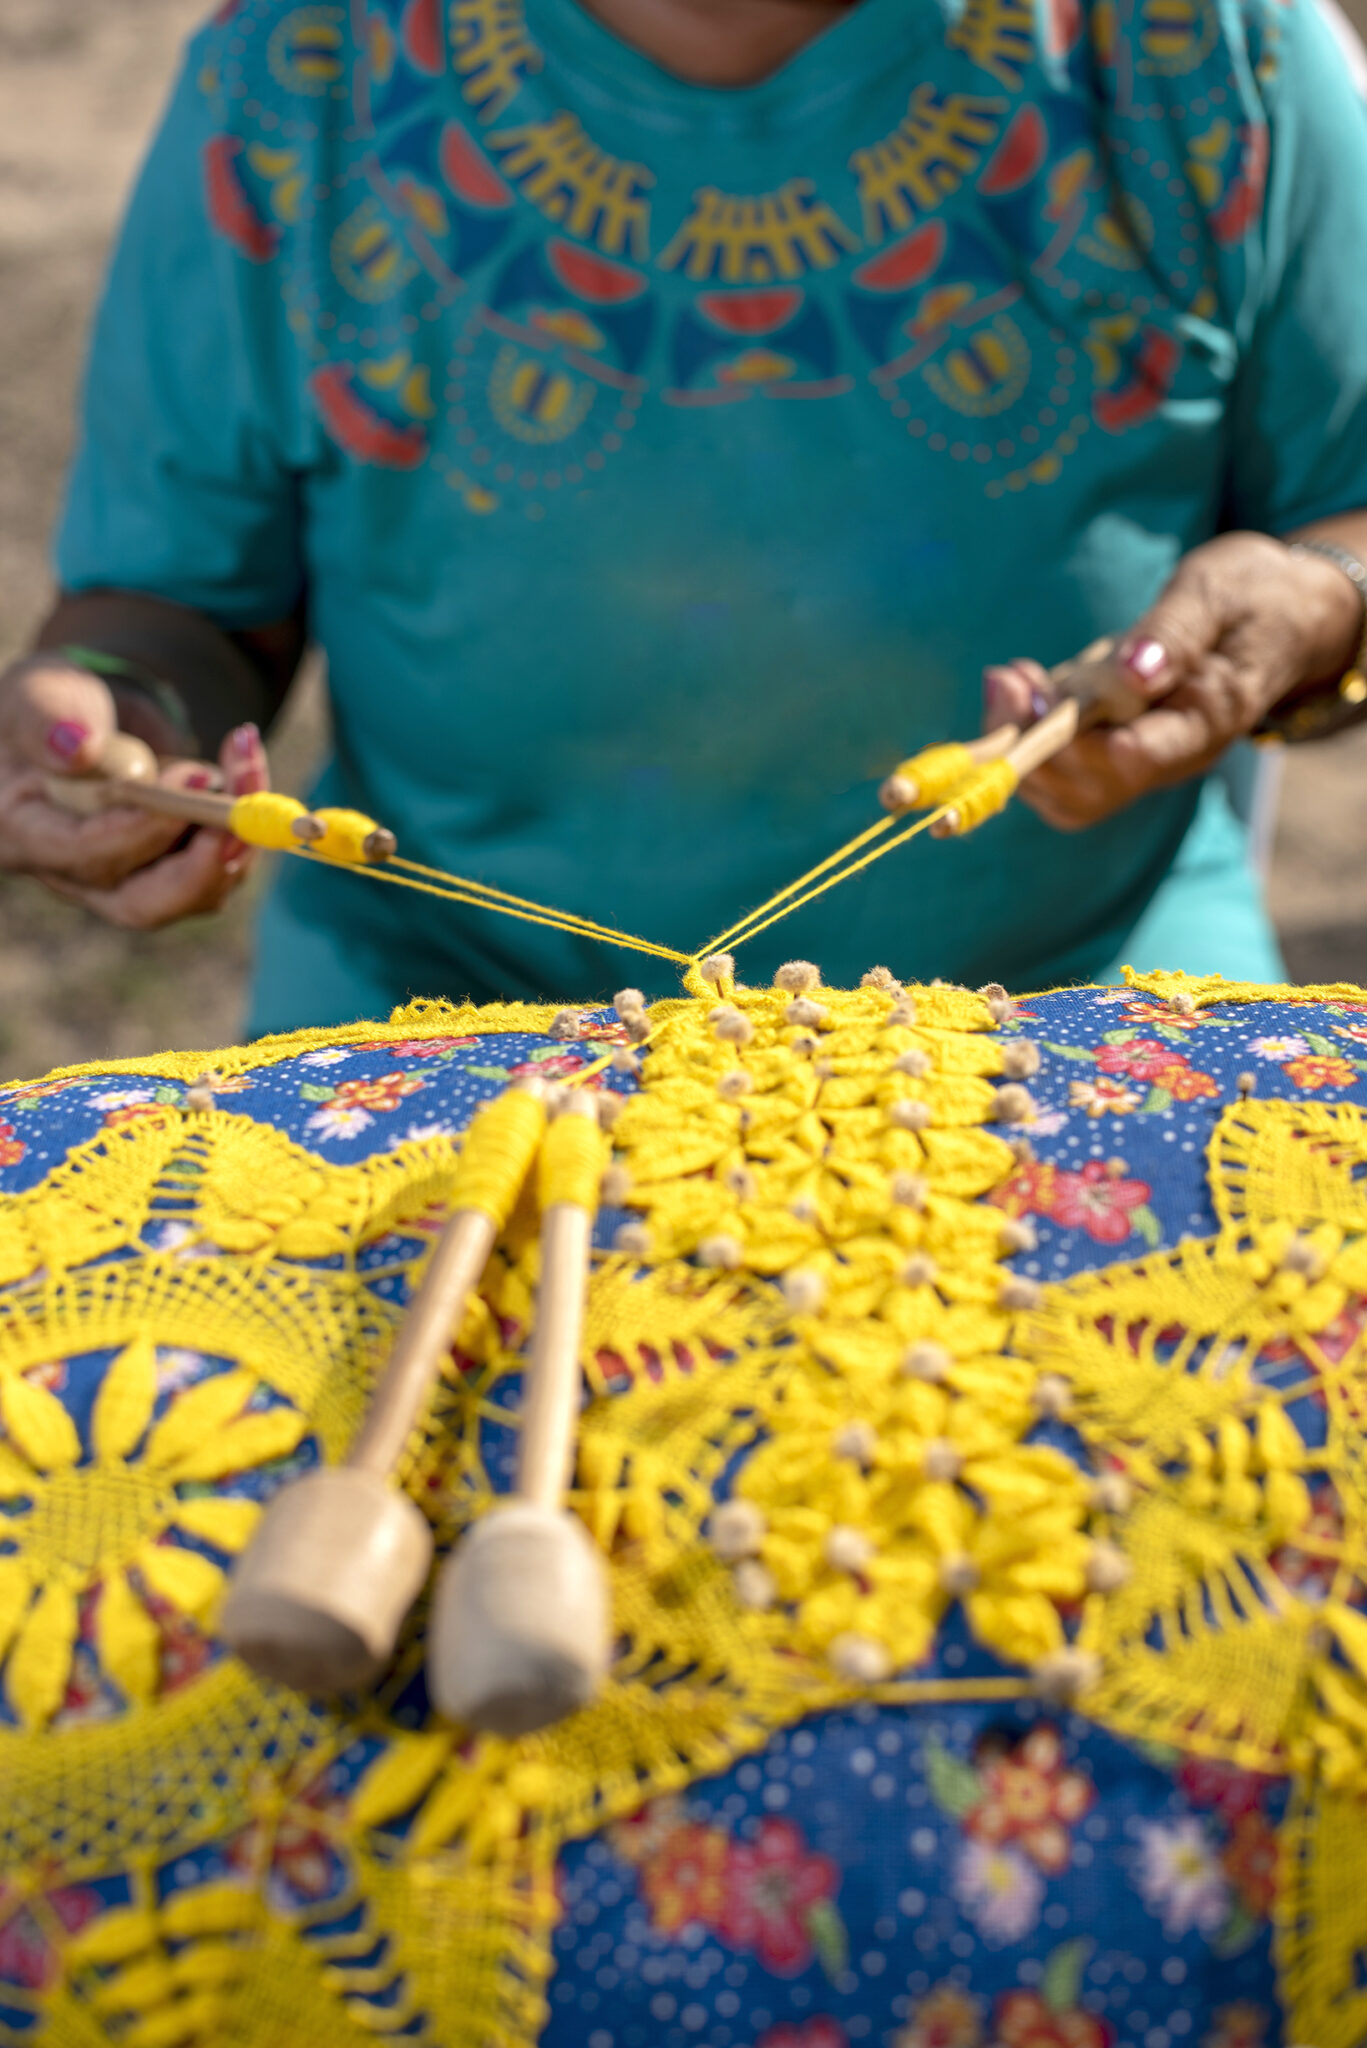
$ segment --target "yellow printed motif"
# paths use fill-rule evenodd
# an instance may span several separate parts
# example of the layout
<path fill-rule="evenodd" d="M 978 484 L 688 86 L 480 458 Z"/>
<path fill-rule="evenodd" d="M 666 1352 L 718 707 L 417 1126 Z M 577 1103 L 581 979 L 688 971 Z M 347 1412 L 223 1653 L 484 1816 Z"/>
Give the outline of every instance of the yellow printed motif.
<path fill-rule="evenodd" d="M 550 119 L 489 134 L 488 146 L 501 157 L 501 169 L 546 217 L 608 255 L 627 254 L 639 261 L 649 256 L 650 201 L 644 196 L 654 184 L 654 175 L 646 166 L 618 159 L 597 147 L 574 114 L 564 110 Z"/>
<path fill-rule="evenodd" d="M 695 281 L 716 278 L 723 282 L 761 283 L 832 267 L 843 253 L 859 249 L 859 240 L 825 201 L 815 197 L 811 180 L 791 179 L 775 192 L 756 195 L 730 195 L 710 186 L 695 193 L 693 210 L 657 259 L 662 269 L 681 267 L 687 277 Z"/>
<path fill-rule="evenodd" d="M 1004 313 L 947 349 L 942 359 L 927 361 L 922 372 L 926 382 L 943 402 L 959 413 L 971 417 L 991 417 L 1008 409 L 1020 396 L 1029 380 L 1031 353 L 1019 326 Z"/>
<path fill-rule="evenodd" d="M 913 90 L 906 115 L 895 131 L 880 142 L 855 152 L 850 160 L 858 185 L 866 241 L 874 243 L 910 228 L 917 208 L 928 214 L 957 189 L 998 136 L 1006 101 L 955 92 L 941 97 L 931 83 L 922 83 Z"/>
<path fill-rule="evenodd" d="M 333 268 L 337 277 L 351 295 L 367 303 L 381 303 L 397 294 L 417 273 L 419 266 L 403 244 L 395 227 L 377 201 L 370 196 L 336 229 L 331 246 Z"/>
<path fill-rule="evenodd" d="M 339 6 L 308 6 L 286 16 L 273 31 L 267 46 L 267 61 L 275 79 L 290 92 L 309 97 L 323 97 L 343 78 L 344 12 Z"/>
<path fill-rule="evenodd" d="M 1035 11 L 1029 0 L 969 0 L 946 33 L 946 43 L 965 52 L 978 67 L 988 72 L 1006 89 L 1014 93 L 1021 89 L 1023 73 L 1034 57 Z"/>
<path fill-rule="evenodd" d="M 527 32 L 522 0 L 453 0 L 450 16 L 455 69 L 462 82 L 462 94 L 484 123 L 501 117 L 516 99 L 524 78 L 540 71 L 543 59 Z"/>

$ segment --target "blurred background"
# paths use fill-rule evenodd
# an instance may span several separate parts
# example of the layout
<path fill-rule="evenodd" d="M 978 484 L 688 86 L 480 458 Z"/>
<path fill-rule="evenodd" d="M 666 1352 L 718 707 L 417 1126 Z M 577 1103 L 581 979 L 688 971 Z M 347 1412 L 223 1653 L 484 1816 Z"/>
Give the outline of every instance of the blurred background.
<path fill-rule="evenodd" d="M 19 652 L 49 601 L 47 539 L 58 502 L 90 312 L 120 208 L 176 64 L 181 40 L 208 12 L 209 0 L 0 0 L 0 660 Z M 0 877 L 0 1077 L 28 1077 L 75 1060 L 232 1043 L 240 1030 L 251 904 L 241 896 L 226 915 L 149 936 L 117 933 L 25 880 Z M 1293 979 L 1367 981 L 1367 727 L 1348 740 L 1286 757 L 1269 860 L 1272 903 Z M 270 745 L 278 785 L 295 790 L 305 781 L 324 743 L 325 703 L 319 675 L 307 673 Z M 1367 0 L 1352 0 L 1359 27 L 1367 23 Z"/>

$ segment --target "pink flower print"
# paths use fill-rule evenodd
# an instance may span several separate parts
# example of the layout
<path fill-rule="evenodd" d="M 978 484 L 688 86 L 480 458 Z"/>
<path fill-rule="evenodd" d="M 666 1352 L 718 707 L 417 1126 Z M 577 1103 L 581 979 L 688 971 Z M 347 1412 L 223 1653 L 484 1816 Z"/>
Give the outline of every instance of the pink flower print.
<path fill-rule="evenodd" d="M 1171 1045 L 1148 1039 L 1134 1039 L 1125 1044 L 1103 1045 L 1095 1049 L 1096 1065 L 1102 1073 L 1128 1075 L 1134 1078 L 1156 1083 L 1163 1072 L 1183 1063 L 1183 1055 L 1174 1052 Z"/>
<path fill-rule="evenodd" d="M 775 1975 L 792 1975 L 805 1968 L 814 1952 L 810 1924 L 813 1912 L 832 1899 L 840 1883 L 839 1867 L 828 1857 L 810 1852 L 797 1828 L 786 1820 L 770 1817 L 762 1821 L 754 1842 L 733 1844 L 724 1872 L 721 1906 L 715 1924 L 720 1937 L 736 1950 L 756 1953 L 762 1966 Z"/>
<path fill-rule="evenodd" d="M 1053 1203 L 1048 1213 L 1052 1220 L 1066 1227 L 1081 1227 L 1096 1242 L 1119 1245 L 1132 1234 L 1131 1212 L 1147 1204 L 1151 1191 L 1149 1184 L 1114 1173 L 1109 1162 L 1089 1161 L 1080 1172 L 1060 1172 L 1056 1178 Z"/>

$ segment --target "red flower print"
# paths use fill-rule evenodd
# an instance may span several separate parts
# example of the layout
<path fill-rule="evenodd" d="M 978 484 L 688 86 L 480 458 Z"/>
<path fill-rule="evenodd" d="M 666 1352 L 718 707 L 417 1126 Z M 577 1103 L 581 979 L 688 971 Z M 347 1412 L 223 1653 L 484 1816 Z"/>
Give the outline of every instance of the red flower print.
<path fill-rule="evenodd" d="M 982 2040 L 978 2001 L 966 1995 L 949 1983 L 940 1983 L 915 2007 L 910 2024 L 895 2037 L 894 2048 L 979 2048 Z"/>
<path fill-rule="evenodd" d="M 1242 2001 L 1234 2005 L 1222 2008 L 1215 2015 L 1215 2030 L 1203 2038 L 1202 2048 L 1264 2048 L 1271 2017 L 1266 2010 Z"/>
<path fill-rule="evenodd" d="M 15 1138 L 13 1126 L 7 1123 L 0 1123 L 0 1166 L 9 1166 L 19 1163 L 25 1156 L 28 1146 Z"/>
<path fill-rule="evenodd" d="M 782 2023 L 767 2030 L 756 2044 L 756 2048 L 848 2048 L 848 2038 L 842 2026 L 830 2016 L 818 2016 L 800 2024 Z"/>
<path fill-rule="evenodd" d="M 1082 1773 L 1065 1769 L 1062 1743 L 1056 1727 L 1042 1723 L 1015 1745 L 989 1744 L 981 1746 L 976 1759 L 985 1794 L 963 1817 L 964 1830 L 979 1840 L 995 1845 L 1014 1842 L 1049 1876 L 1067 1871 L 1072 1857 L 1069 1830 L 1086 1814 L 1096 1799 L 1093 1783 Z"/>
<path fill-rule="evenodd" d="M 1308 1054 L 1286 1062 L 1282 1070 L 1299 1088 L 1310 1090 L 1350 1085 L 1357 1077 L 1357 1070 L 1349 1060 L 1338 1055 L 1324 1055 Z"/>
<path fill-rule="evenodd" d="M 11 1902 L 18 1906 L 0 1926 L 0 1982 L 36 1992 L 46 1989 L 56 1972 L 56 1959 L 41 1928 L 26 1907 L 19 1905 L 11 1893 Z"/>
<path fill-rule="evenodd" d="M 726 1864 L 732 1847 L 726 1831 L 687 1823 L 671 1830 L 642 1869 L 641 1887 L 654 1926 L 666 1933 L 674 1933 L 692 1922 L 715 1928 L 723 1905 Z"/>
<path fill-rule="evenodd" d="M 1177 1101 L 1190 1101 L 1203 1098 L 1217 1098 L 1220 1091 L 1213 1077 L 1179 1060 L 1164 1069 L 1154 1077 L 1153 1086 L 1166 1090 Z"/>
<path fill-rule="evenodd" d="M 628 1034 L 625 1024 L 619 1020 L 586 1024 L 575 1035 L 580 1042 L 598 1042 L 607 1044 L 620 1045 L 628 1043 Z"/>
<path fill-rule="evenodd" d="M 1228 1823 L 1260 1809 L 1273 1781 L 1261 1774 L 1243 1770 L 1223 1760 L 1188 1756 L 1183 1758 L 1177 1773 L 1177 1783 L 1192 1806 L 1215 1809 Z"/>
<path fill-rule="evenodd" d="M 807 1966 L 813 1952 L 809 1920 L 813 1910 L 831 1899 L 841 1882 L 839 1868 L 829 1857 L 809 1852 L 798 1829 L 786 1820 L 770 1817 L 761 1822 L 755 1841 L 733 1845 L 725 1867 L 723 1901 L 715 1926 L 722 1939 L 739 1951 L 755 1951 L 762 1966 L 775 1975 L 794 1974 Z"/>
<path fill-rule="evenodd" d="M 1031 1161 L 1023 1166 L 1002 1186 L 994 1191 L 989 1199 L 1013 1217 L 1028 1214 L 1049 1214 L 1057 1194 L 1058 1169 L 1052 1165 Z"/>
<path fill-rule="evenodd" d="M 590 1063 L 583 1055 L 566 1051 L 538 1060 L 521 1062 L 509 1070 L 510 1078 L 539 1077 L 549 1080 L 568 1078 L 578 1073 Z"/>
<path fill-rule="evenodd" d="M 391 1111 L 399 1107 L 404 1099 L 422 1090 L 427 1084 L 422 1076 L 398 1071 L 370 1080 L 360 1079 L 340 1083 L 333 1098 L 335 1106 L 380 1111 Z"/>
<path fill-rule="evenodd" d="M 1163 1004 L 1144 1000 L 1136 1000 L 1124 1004 L 1121 1014 L 1129 1021 L 1137 1023 L 1160 1024 L 1170 1029 L 1194 1030 L 1204 1023 L 1216 1021 L 1197 1012 L 1182 1014 Z"/>
<path fill-rule="evenodd" d="M 103 1127 L 107 1129 L 123 1128 L 145 1118 L 166 1116 L 166 1106 L 153 1103 L 124 1104 L 107 1112 L 103 1119 Z"/>
<path fill-rule="evenodd" d="M 1171 1045 L 1156 1040 L 1140 1038 L 1123 1044 L 1103 1045 L 1095 1049 L 1096 1066 L 1102 1073 L 1121 1074 L 1156 1083 L 1163 1072 L 1185 1063 L 1182 1054 L 1175 1053 Z"/>
<path fill-rule="evenodd" d="M 1246 1812 L 1239 1817 L 1221 1857 L 1223 1867 L 1242 1903 L 1253 1918 L 1263 1920 L 1270 1914 L 1277 1892 L 1278 1850 L 1276 1833 L 1261 1812 Z"/>
<path fill-rule="evenodd" d="M 1080 2008 L 1054 2011 L 1039 1992 L 1013 1990 L 999 1999 L 995 2014 L 995 2042 L 998 2048 L 1109 2048 L 1114 2038 L 1112 2030 L 1107 2023 Z"/>
<path fill-rule="evenodd" d="M 1058 1173 L 1053 1204 L 1047 1212 L 1053 1221 L 1070 1228 L 1082 1227 L 1097 1243 L 1120 1244 L 1132 1234 L 1131 1212 L 1147 1203 L 1151 1192 L 1149 1184 L 1113 1173 L 1108 1163 L 1092 1160 L 1079 1171 Z"/>

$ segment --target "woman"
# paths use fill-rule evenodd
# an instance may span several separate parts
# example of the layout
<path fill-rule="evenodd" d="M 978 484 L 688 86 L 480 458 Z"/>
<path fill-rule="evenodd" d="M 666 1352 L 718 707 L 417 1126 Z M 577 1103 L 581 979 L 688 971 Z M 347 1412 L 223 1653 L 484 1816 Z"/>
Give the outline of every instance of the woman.
<path fill-rule="evenodd" d="M 246 870 L 241 847 L 117 813 L 76 825 L 42 800 L 41 773 L 89 766 L 115 717 L 155 738 L 176 777 L 218 743 L 233 788 L 260 782 L 260 739 L 310 634 L 328 654 L 337 744 L 320 793 L 382 817 L 416 858 L 689 949 L 871 820 L 877 779 L 913 747 L 978 726 L 986 671 L 988 720 L 1031 715 L 1047 664 L 1114 629 L 1154 706 L 1131 730 L 1086 738 L 1027 785 L 1025 806 L 966 843 L 882 863 L 746 953 L 752 979 L 799 949 L 838 983 L 885 957 L 904 975 L 1029 983 L 1105 976 L 1118 956 L 1272 979 L 1280 972 L 1237 825 L 1210 770 L 1228 744 L 1304 699 L 1302 724 L 1332 724 L 1363 634 L 1367 506 L 1367 122 L 1312 0 L 1049 0 L 859 0 L 378 0 L 351 8 L 230 0 L 198 39 L 131 209 L 94 340 L 81 448 L 57 553 L 63 594 L 33 657 L 5 679 L 0 857 L 118 922 L 145 926 L 218 905 Z M 639 961 L 556 933 L 381 893 L 289 863 L 264 912 L 254 1029 L 378 1013 L 409 993 L 586 995 L 641 976 Z"/>

